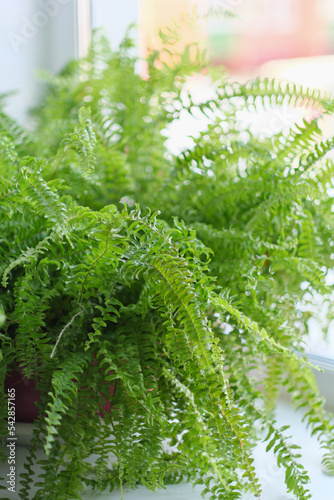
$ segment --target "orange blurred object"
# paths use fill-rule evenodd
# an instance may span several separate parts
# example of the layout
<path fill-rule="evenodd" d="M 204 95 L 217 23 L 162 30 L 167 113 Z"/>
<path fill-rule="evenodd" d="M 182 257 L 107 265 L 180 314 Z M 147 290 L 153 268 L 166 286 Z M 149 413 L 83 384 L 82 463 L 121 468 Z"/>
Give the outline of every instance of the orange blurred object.
<path fill-rule="evenodd" d="M 207 39 L 207 34 L 203 18 L 198 24 L 196 20 L 195 6 L 200 4 L 205 5 L 208 0 L 201 0 L 200 2 L 192 0 L 139 0 L 139 24 L 140 28 L 139 49 L 140 57 L 145 58 L 154 50 L 161 50 L 164 45 L 159 35 L 160 29 L 165 35 L 170 36 L 170 43 L 167 48 L 174 54 L 182 54 L 186 46 L 190 44 L 197 43 L 205 44 Z M 166 52 L 161 59 L 166 62 L 170 61 L 172 56 Z"/>

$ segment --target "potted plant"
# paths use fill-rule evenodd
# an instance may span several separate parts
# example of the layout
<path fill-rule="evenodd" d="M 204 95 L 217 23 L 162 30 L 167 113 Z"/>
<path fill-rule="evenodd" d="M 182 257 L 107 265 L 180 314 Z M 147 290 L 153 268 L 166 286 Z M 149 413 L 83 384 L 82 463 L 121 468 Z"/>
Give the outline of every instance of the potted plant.
<path fill-rule="evenodd" d="M 133 488 L 142 483 L 152 490 L 184 478 L 204 486 L 213 499 L 234 499 L 247 490 L 260 499 L 261 487 L 253 465 L 252 450 L 258 439 L 264 438 L 286 472 L 286 487 L 299 499 L 311 498 L 307 488 L 308 475 L 298 460 L 298 447 L 288 442 L 283 428 L 277 428 L 272 411 L 281 385 L 286 387 L 296 407 L 306 407 L 305 419 L 324 447 L 324 465 L 333 469 L 333 427 L 319 397 L 310 364 L 303 356 L 303 335 L 307 330 L 307 313 L 295 311 L 306 290 L 327 293 L 326 270 L 332 267 L 331 252 L 333 228 L 331 186 L 333 164 L 326 156 L 334 140 L 323 141 L 316 120 L 266 139 L 256 136 L 249 127 L 241 131 L 236 114 L 239 106 L 249 109 L 262 105 L 311 105 L 323 114 L 333 112 L 334 100 L 320 93 L 272 81 L 254 81 L 243 85 L 230 83 L 217 76 L 215 97 L 197 105 L 182 90 L 186 76 L 205 67 L 200 51 L 195 64 L 191 50 L 186 51 L 171 64 L 156 64 L 160 54 L 154 52 L 148 60 L 148 78 L 142 79 L 136 72 L 129 37 L 112 53 L 101 35 L 97 35 L 88 57 L 70 65 L 56 78 L 49 78 L 49 93 L 35 112 L 35 132 L 27 133 L 2 112 L 0 118 L 1 289 L 1 386 L 16 362 L 26 377 L 35 381 L 40 394 L 39 411 L 25 472 L 20 479 L 20 498 L 29 498 L 38 445 L 43 447 L 47 456 L 34 498 L 78 499 L 84 484 L 97 489 Z M 164 129 L 184 112 L 207 114 L 211 119 L 206 131 L 194 140 L 194 146 L 175 157 L 166 151 Z M 1 397 L 2 437 L 7 435 L 7 397 Z M 101 404 L 110 401 L 101 418 Z M 253 370 L 265 369 L 264 379 Z M 92 464 L 88 459 L 92 454 L 99 458 Z"/>

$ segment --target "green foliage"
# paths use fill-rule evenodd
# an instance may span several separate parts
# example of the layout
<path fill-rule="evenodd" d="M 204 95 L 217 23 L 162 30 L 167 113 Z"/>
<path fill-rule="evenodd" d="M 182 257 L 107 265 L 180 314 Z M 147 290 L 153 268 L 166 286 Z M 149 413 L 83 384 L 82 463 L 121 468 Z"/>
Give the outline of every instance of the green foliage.
<path fill-rule="evenodd" d="M 238 123 L 238 110 L 241 106 L 253 112 L 283 105 L 312 107 L 326 115 L 334 111 L 334 101 L 330 96 L 268 80 L 238 85 L 217 79 L 215 97 L 197 105 L 181 91 L 188 75 L 203 68 L 204 58 L 197 47 L 197 61 L 189 48 L 169 65 L 159 60 L 160 54 L 154 52 L 147 61 L 148 78 L 137 75 L 129 37 L 113 53 L 98 33 L 87 58 L 70 64 L 57 78 L 42 75 L 49 83 L 48 95 L 35 113 L 34 140 L 1 112 L 0 117 L 0 208 L 1 226 L 0 263 L 1 391 L 7 374 L 17 363 L 28 378 L 34 379 L 42 395 L 31 448 L 21 480 L 20 498 L 29 499 L 37 461 L 42 470 L 34 499 L 77 499 L 85 485 L 100 490 L 144 485 L 152 490 L 185 479 L 204 486 L 211 499 L 237 499 L 247 490 L 260 499 L 261 487 L 253 463 L 252 450 L 266 429 L 267 450 L 273 449 L 279 466 L 285 467 L 287 490 L 300 500 L 310 499 L 307 474 L 299 460 L 298 448 L 285 437 L 286 427 L 277 428 L 271 414 L 281 385 L 286 386 L 296 407 L 305 407 L 305 419 L 325 450 L 324 466 L 334 469 L 333 424 L 324 410 L 309 363 L 302 356 L 307 313 L 296 318 L 296 306 L 307 291 L 327 294 L 326 273 L 332 266 L 333 224 L 331 191 L 334 168 L 327 155 L 334 141 L 323 141 L 315 119 L 264 139 Z M 175 156 L 166 150 L 164 132 L 169 124 L 186 112 L 210 117 L 211 122 L 190 148 Z M 37 460 L 37 446 L 45 448 L 46 460 Z M 6 415 L 6 398 L 1 398 L 1 417 Z M 253 374 L 260 366 L 266 371 L 264 378 Z"/>

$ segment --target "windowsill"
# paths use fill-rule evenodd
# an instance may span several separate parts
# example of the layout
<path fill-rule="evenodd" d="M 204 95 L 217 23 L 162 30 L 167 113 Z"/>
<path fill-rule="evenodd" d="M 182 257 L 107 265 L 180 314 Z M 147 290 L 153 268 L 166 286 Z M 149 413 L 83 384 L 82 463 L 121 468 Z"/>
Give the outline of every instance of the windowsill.
<path fill-rule="evenodd" d="M 304 466 L 309 473 L 311 480 L 309 487 L 313 500 L 322 500 L 328 497 L 328 492 L 334 489 L 334 478 L 323 474 L 321 466 L 322 452 L 316 439 L 311 437 L 305 426 L 301 421 L 302 411 L 295 412 L 289 403 L 282 397 L 279 401 L 276 413 L 278 427 L 289 424 L 292 428 L 287 431 L 289 435 L 293 435 L 293 441 L 301 446 L 302 462 Z M 278 468 L 273 452 L 265 453 L 266 444 L 260 443 L 255 450 L 254 455 L 256 470 L 262 484 L 263 492 L 260 500 L 294 500 L 294 495 L 285 493 L 284 470 Z M 178 485 L 169 485 L 166 489 L 155 492 L 148 491 L 145 487 L 141 486 L 135 491 L 124 492 L 124 500 L 160 500 L 173 498 L 173 500 L 202 500 L 200 487 L 193 488 L 190 484 L 183 483 Z M 105 492 L 100 494 L 86 490 L 81 496 L 86 500 L 119 500 L 121 492 L 117 491 L 110 493 Z M 17 473 L 23 472 L 23 463 L 28 447 L 18 445 L 16 450 L 17 454 Z M 0 475 L 7 475 L 7 463 L 0 465 Z M 19 496 L 7 492 L 8 499 L 19 500 Z M 250 500 L 255 498 L 249 494 L 244 496 L 241 500 Z M 38 455 L 42 457 L 42 450 L 38 450 Z M 204 498 L 209 499 L 210 494 Z M 334 372 L 329 375 L 334 376 Z"/>

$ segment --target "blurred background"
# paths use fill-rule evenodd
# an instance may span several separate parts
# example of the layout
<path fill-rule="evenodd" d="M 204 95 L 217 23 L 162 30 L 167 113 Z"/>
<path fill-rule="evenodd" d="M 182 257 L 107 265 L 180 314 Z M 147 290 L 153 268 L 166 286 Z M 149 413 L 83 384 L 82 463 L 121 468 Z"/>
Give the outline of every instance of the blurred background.
<path fill-rule="evenodd" d="M 92 29 L 101 27 L 115 49 L 132 23 L 138 26 L 134 33 L 137 38 L 137 55 L 142 59 L 150 50 L 161 47 L 159 31 L 167 26 L 176 28 L 182 34 L 181 39 L 172 46 L 174 51 L 181 51 L 188 42 L 197 42 L 207 49 L 212 64 L 225 69 L 226 78 L 241 81 L 257 77 L 274 77 L 334 93 L 334 0 L 121 0 L 0 0 L 0 94 L 16 91 L 6 99 L 5 110 L 16 119 L 29 126 L 28 111 L 38 103 L 45 90 L 45 85 L 36 78 L 35 69 L 45 69 L 56 75 L 70 60 L 85 55 L 90 42 Z M 307 110 L 295 109 L 278 109 L 274 112 L 249 116 L 240 109 L 240 119 L 250 122 L 254 132 L 268 136 L 290 126 L 295 120 L 308 119 Z M 316 355 L 334 359 L 334 330 L 332 321 L 327 343 L 322 339 L 321 324 L 326 312 L 320 297 L 314 297 L 314 311 L 311 320 L 311 337 L 308 341 L 310 351 Z M 167 135 L 167 145 L 174 154 L 191 145 L 190 135 L 195 135 L 207 124 L 188 116 L 172 126 Z M 206 75 L 198 75 L 188 81 L 188 90 L 199 99 L 205 99 L 210 93 L 210 81 Z M 324 135 L 333 133 L 334 123 L 330 120 L 322 124 Z M 138 63 L 138 71 L 145 71 L 145 67 Z"/>
<path fill-rule="evenodd" d="M 332 90 L 334 86 L 334 2 L 330 0 L 122 0 L 34 0 L 0 0 L 0 93 L 17 90 L 17 96 L 9 100 L 8 111 L 20 120 L 24 120 L 27 109 L 38 101 L 41 87 L 34 76 L 34 68 L 41 68 L 57 73 L 70 59 L 83 55 L 89 42 L 91 30 L 101 26 L 115 48 L 119 43 L 130 24 L 135 23 L 138 27 L 139 54 L 144 57 L 148 50 L 159 45 L 158 31 L 163 27 L 175 23 L 181 28 L 183 44 L 193 41 L 201 42 L 207 49 L 213 64 L 224 66 L 232 79 L 243 80 L 257 76 L 279 76 L 310 86 Z M 195 7 L 202 18 L 194 30 L 189 24 L 195 17 Z M 175 44 L 175 50 L 180 49 L 180 44 Z"/>

